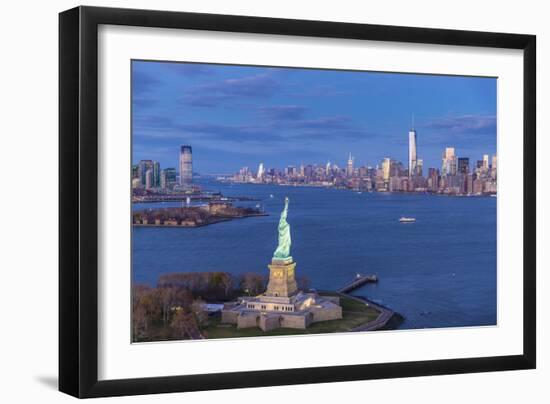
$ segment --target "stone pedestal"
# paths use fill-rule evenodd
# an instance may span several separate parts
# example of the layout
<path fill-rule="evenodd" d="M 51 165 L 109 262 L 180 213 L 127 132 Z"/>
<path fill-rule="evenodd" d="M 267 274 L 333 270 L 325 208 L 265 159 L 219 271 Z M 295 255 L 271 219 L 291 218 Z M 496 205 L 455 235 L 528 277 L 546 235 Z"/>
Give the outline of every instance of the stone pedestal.
<path fill-rule="evenodd" d="M 295 270 L 296 264 L 291 257 L 284 260 L 273 258 L 271 264 L 268 266 L 270 270 L 270 276 L 265 296 L 276 297 L 289 297 L 294 295 L 298 292 L 295 276 Z"/>

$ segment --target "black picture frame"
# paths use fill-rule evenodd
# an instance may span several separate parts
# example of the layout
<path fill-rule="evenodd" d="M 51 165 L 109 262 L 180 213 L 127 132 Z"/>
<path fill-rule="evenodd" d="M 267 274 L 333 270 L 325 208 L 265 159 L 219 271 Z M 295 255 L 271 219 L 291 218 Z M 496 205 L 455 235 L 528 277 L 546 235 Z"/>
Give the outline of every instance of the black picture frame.
<path fill-rule="evenodd" d="M 303 20 L 126 9 L 78 7 L 60 13 L 59 18 L 59 257 L 59 390 L 79 398 L 284 385 L 494 371 L 535 368 L 536 364 L 536 171 L 536 36 L 528 35 L 419 28 Z M 308 368 L 162 377 L 98 381 L 98 151 L 98 28 L 100 24 L 317 37 L 498 48 L 523 49 L 524 68 L 523 111 L 524 172 L 523 205 L 523 351 L 522 355 Z"/>

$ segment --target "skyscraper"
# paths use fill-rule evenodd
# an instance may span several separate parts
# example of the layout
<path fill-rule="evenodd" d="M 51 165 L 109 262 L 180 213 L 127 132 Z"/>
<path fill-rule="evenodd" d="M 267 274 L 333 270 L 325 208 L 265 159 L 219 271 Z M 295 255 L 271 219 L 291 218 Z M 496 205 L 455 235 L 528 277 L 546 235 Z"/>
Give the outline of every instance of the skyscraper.
<path fill-rule="evenodd" d="M 383 179 L 385 182 L 389 181 L 390 177 L 390 174 L 391 162 L 390 158 L 384 158 L 384 160 L 382 162 L 382 173 Z"/>
<path fill-rule="evenodd" d="M 164 170 L 161 170 L 160 179 L 160 188 L 163 189 L 167 189 L 168 187 L 168 182 L 166 176 L 166 170 L 162 169 Z"/>
<path fill-rule="evenodd" d="M 140 160 L 138 164 L 138 178 L 140 178 L 141 183 L 144 187 L 146 184 L 146 174 L 148 170 L 153 168 L 154 161 L 150 160 Z"/>
<path fill-rule="evenodd" d="M 483 175 L 488 175 L 489 173 L 489 155 L 485 154 L 483 156 L 483 160 L 482 171 Z"/>
<path fill-rule="evenodd" d="M 468 174 L 469 172 L 469 158 L 463 157 L 459 158 L 458 159 L 458 173 L 463 174 Z"/>
<path fill-rule="evenodd" d="M 180 185 L 189 185 L 192 181 L 192 147 L 189 145 L 182 145 L 180 149 L 179 167 L 180 171 Z"/>
<path fill-rule="evenodd" d="M 163 189 L 168 189 L 173 187 L 176 183 L 176 169 L 174 168 L 168 168 L 161 170 L 160 183 L 160 187 Z"/>
<path fill-rule="evenodd" d="M 422 177 L 423 175 L 423 160 L 421 159 L 417 159 L 416 168 L 416 172 L 418 176 Z"/>
<path fill-rule="evenodd" d="M 139 178 L 139 165 L 135 164 L 133 164 L 132 167 L 132 179 Z"/>
<path fill-rule="evenodd" d="M 296 171 L 297 171 L 295 166 L 291 165 L 290 165 L 285 168 L 285 175 L 291 177 L 296 175 Z"/>
<path fill-rule="evenodd" d="M 492 157 L 491 170 L 491 177 L 494 179 L 496 179 L 497 175 L 497 155 L 493 155 Z"/>
<path fill-rule="evenodd" d="M 259 180 L 263 180 L 264 174 L 265 176 L 265 171 L 264 166 L 262 161 L 259 165 L 257 173 L 257 179 Z"/>
<path fill-rule="evenodd" d="M 417 143 L 416 145 L 417 136 L 416 132 L 413 126 L 409 132 L 409 158 L 408 163 L 409 177 L 413 176 L 417 174 Z"/>
<path fill-rule="evenodd" d="M 347 176 L 352 176 L 353 174 L 353 168 L 354 160 L 350 151 L 349 156 L 347 163 Z"/>
<path fill-rule="evenodd" d="M 457 160 L 454 147 L 447 147 L 443 155 L 442 162 L 442 166 L 441 175 L 443 176 L 456 175 L 457 171 Z"/>
<path fill-rule="evenodd" d="M 305 168 L 304 173 L 305 177 L 309 178 L 312 177 L 313 171 L 313 166 L 308 164 Z"/>
<path fill-rule="evenodd" d="M 153 182 L 152 180 L 153 187 L 160 187 L 160 176 L 161 172 L 160 165 L 158 162 L 154 161 L 152 166 L 153 174 Z"/>
<path fill-rule="evenodd" d="M 152 169 L 148 169 L 146 172 L 146 177 L 145 188 L 148 190 L 154 187 L 153 182 L 153 171 Z"/>

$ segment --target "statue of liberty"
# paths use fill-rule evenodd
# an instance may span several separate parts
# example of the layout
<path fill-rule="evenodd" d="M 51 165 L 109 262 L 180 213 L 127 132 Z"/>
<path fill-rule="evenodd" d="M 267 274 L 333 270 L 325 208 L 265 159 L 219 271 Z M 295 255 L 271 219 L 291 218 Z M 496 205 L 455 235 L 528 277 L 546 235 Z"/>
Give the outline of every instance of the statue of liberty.
<path fill-rule="evenodd" d="M 290 226 L 286 219 L 288 212 L 289 198 L 285 196 L 285 206 L 281 214 L 279 223 L 278 228 L 278 246 L 274 253 L 273 258 L 283 260 L 289 258 L 290 256 L 291 237 L 290 234 Z"/>

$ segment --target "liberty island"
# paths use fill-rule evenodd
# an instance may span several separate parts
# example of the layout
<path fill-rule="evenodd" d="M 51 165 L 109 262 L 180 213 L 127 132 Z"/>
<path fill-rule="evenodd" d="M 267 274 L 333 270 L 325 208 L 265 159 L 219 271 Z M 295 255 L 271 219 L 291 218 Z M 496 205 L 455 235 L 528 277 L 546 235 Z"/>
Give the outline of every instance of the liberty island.
<path fill-rule="evenodd" d="M 305 292 L 298 289 L 295 276 L 296 263 L 290 255 L 291 240 L 289 223 L 287 221 L 289 198 L 285 196 L 285 205 L 280 217 L 278 228 L 278 245 L 275 251 L 270 265 L 268 265 L 270 271 L 269 280 L 266 291 L 262 294 L 254 297 L 241 297 L 236 302 L 224 305 L 222 312 L 222 323 L 235 324 L 238 329 L 258 327 L 263 331 L 269 331 L 279 328 L 287 328 L 306 329 L 311 323 L 332 320 L 342 319 L 342 308 L 339 304 L 339 297 L 322 297 L 315 292 Z"/>

